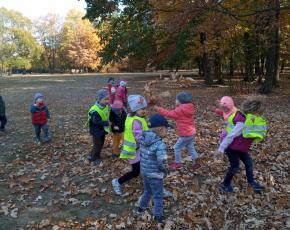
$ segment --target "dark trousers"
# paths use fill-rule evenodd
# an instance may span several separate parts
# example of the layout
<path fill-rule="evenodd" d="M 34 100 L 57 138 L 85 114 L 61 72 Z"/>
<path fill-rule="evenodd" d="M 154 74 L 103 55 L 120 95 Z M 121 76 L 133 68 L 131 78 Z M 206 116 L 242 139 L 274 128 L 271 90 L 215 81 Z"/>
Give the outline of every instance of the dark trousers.
<path fill-rule="evenodd" d="M 101 159 L 101 152 L 104 145 L 105 139 L 105 135 L 101 136 L 93 136 L 93 148 L 91 154 L 91 161 L 94 161 L 98 159 Z"/>
<path fill-rule="evenodd" d="M 136 162 L 138 163 L 135 163 L 131 165 L 132 167 L 132 171 L 129 172 L 125 174 L 121 177 L 118 180 L 119 184 L 122 184 L 134 178 L 139 176 L 140 172 L 140 162 Z"/>
<path fill-rule="evenodd" d="M 41 131 L 43 131 L 44 138 L 47 139 L 48 137 L 48 128 L 47 124 L 34 124 L 35 133 L 36 137 L 36 139 L 40 140 Z"/>
<path fill-rule="evenodd" d="M 254 182 L 253 171 L 253 164 L 252 159 L 248 153 L 238 151 L 227 148 L 225 152 L 229 160 L 230 166 L 226 175 L 223 182 L 225 186 L 227 186 L 231 184 L 231 181 L 234 175 L 238 172 L 239 168 L 239 164 L 240 160 L 242 161 L 245 166 L 246 174 L 248 183 L 250 184 Z"/>
<path fill-rule="evenodd" d="M 1 126 L 0 124 L 0 129 L 5 129 L 5 126 L 7 122 L 7 119 L 5 115 L 4 116 L 0 116 L 0 120 Z"/>

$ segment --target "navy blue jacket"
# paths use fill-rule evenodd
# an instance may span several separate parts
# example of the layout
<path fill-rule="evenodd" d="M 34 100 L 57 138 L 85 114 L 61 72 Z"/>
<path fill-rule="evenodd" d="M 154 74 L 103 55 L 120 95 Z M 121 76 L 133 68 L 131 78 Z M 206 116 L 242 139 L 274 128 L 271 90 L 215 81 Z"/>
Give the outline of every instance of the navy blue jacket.
<path fill-rule="evenodd" d="M 122 110 L 122 114 L 120 116 L 116 114 L 112 109 L 110 112 L 109 119 L 112 124 L 111 127 L 112 132 L 115 133 L 123 133 L 125 128 L 125 121 L 127 116 L 127 112 L 126 114 L 125 110 Z M 116 126 L 120 129 L 119 130 L 115 130 L 114 127 L 115 126 Z"/>
<path fill-rule="evenodd" d="M 109 126 L 109 122 L 107 121 L 102 121 L 102 120 L 99 114 L 96 111 L 92 113 L 91 118 L 89 122 L 89 126 L 90 134 L 93 136 L 98 137 L 103 136 L 107 134 L 108 134 L 104 129 L 105 126 Z"/>

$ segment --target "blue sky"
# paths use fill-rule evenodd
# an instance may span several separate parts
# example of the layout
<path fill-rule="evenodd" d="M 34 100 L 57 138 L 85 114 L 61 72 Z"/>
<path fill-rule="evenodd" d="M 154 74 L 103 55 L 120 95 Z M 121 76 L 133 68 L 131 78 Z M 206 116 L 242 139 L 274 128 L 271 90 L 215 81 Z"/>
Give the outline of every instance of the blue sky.
<path fill-rule="evenodd" d="M 79 0 L 81 1 L 75 0 L 0 0 L 0 7 L 4 7 L 8 9 L 12 9 L 20 12 L 25 16 L 31 19 L 32 20 L 38 17 L 43 16 L 44 16 L 49 13 L 53 13 L 58 14 L 61 16 L 65 17 L 67 13 L 70 9 L 77 9 L 85 12 L 84 7 L 85 9 L 86 5 L 85 0 Z"/>

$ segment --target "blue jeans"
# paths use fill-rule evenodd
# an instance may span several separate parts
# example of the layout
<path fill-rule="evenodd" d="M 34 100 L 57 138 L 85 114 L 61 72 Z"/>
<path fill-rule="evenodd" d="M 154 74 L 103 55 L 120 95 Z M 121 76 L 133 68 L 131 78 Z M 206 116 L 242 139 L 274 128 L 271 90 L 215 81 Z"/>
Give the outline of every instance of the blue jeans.
<path fill-rule="evenodd" d="M 41 139 L 40 134 L 41 136 L 41 130 L 43 131 L 44 139 L 48 139 L 48 128 L 47 124 L 39 125 L 41 124 L 34 124 L 36 139 L 39 140 Z"/>
<path fill-rule="evenodd" d="M 249 184 L 253 183 L 254 182 L 253 171 L 253 164 L 252 159 L 248 153 L 246 153 L 230 149 L 231 148 L 227 148 L 225 152 L 229 160 L 230 166 L 226 175 L 223 182 L 225 186 L 229 186 L 234 175 L 238 172 L 239 168 L 239 164 L 240 160 L 244 163 L 246 171 L 247 180 Z"/>
<path fill-rule="evenodd" d="M 144 209 L 148 207 L 151 197 L 152 195 L 153 197 L 154 206 L 153 213 L 154 217 L 158 218 L 162 218 L 163 216 L 163 179 L 159 179 L 151 178 L 144 177 L 143 179 L 144 187 L 144 191 L 141 198 L 140 203 L 140 208 Z"/>
<path fill-rule="evenodd" d="M 193 161 L 198 157 L 198 154 L 196 150 L 194 145 L 195 141 L 194 136 L 190 136 L 186 137 L 179 137 L 175 145 L 174 146 L 175 162 L 177 163 L 181 163 L 181 152 L 183 147 L 185 147 L 191 156 Z"/>

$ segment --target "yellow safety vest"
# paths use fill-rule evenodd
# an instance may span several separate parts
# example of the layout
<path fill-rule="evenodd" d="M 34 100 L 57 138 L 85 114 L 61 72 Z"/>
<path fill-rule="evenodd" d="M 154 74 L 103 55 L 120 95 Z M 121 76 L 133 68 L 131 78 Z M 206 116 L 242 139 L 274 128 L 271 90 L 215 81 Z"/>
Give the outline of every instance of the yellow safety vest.
<path fill-rule="evenodd" d="M 97 112 L 100 116 L 103 122 L 104 121 L 108 121 L 109 119 L 109 106 L 105 106 L 104 108 L 101 108 L 97 105 L 93 105 L 90 109 L 88 113 L 88 123 L 90 122 L 92 114 L 95 112 Z M 109 132 L 109 126 L 105 126 L 104 129 L 107 132 Z"/>
<path fill-rule="evenodd" d="M 142 124 L 142 130 L 145 131 L 149 130 L 147 123 L 145 119 L 137 116 L 131 117 L 127 116 L 125 123 L 125 127 L 124 138 L 122 149 L 120 156 L 120 158 L 125 159 L 134 159 L 136 158 L 136 154 L 137 146 L 135 138 L 133 132 L 133 124 L 134 120 L 137 120 L 141 122 Z"/>
<path fill-rule="evenodd" d="M 266 136 L 268 127 L 266 119 L 261 116 L 259 116 L 251 114 L 245 114 L 246 118 L 242 132 L 243 137 L 246 138 L 250 138 L 254 139 L 255 142 L 258 142 L 264 140 Z M 229 134 L 235 126 L 233 121 L 236 114 L 236 112 L 230 115 L 228 119 L 227 127 L 226 128 L 227 134 Z"/>

